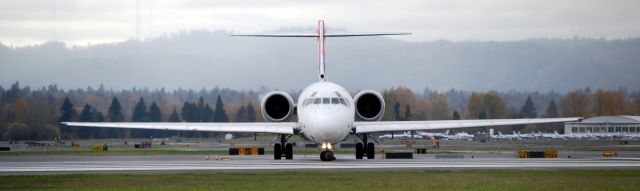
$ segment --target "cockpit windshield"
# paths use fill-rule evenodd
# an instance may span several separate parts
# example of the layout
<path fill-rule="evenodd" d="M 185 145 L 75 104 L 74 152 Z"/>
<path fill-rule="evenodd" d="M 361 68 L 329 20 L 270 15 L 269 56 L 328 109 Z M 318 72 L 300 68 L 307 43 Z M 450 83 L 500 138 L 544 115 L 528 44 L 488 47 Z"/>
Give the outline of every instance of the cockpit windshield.
<path fill-rule="evenodd" d="M 306 107 L 307 106 L 312 104 L 317 105 L 325 104 L 330 105 L 337 105 L 342 104 L 340 105 L 348 106 L 348 104 L 344 98 L 340 97 L 329 97 L 315 98 L 311 97 L 313 98 L 307 98 L 304 102 Z"/>

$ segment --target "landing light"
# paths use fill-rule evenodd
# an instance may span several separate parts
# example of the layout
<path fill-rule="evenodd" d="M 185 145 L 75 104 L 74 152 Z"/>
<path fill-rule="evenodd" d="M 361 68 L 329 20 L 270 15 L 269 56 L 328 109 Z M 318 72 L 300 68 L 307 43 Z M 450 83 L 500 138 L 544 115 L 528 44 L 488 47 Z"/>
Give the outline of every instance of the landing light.
<path fill-rule="evenodd" d="M 327 147 L 328 149 L 332 149 L 332 145 L 329 143 L 327 143 Z"/>
<path fill-rule="evenodd" d="M 326 143 L 322 143 L 322 147 L 321 145 L 322 149 L 326 149 L 327 148 L 327 144 Z"/>

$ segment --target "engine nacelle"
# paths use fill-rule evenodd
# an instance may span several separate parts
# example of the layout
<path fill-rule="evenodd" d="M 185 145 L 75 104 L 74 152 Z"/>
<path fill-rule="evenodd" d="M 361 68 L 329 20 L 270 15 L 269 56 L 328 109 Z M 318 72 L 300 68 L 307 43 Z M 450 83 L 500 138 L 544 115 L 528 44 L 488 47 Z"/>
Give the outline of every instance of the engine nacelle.
<path fill-rule="evenodd" d="M 265 120 L 272 122 L 280 122 L 285 121 L 291 118 L 294 112 L 294 105 L 293 100 L 287 93 L 279 91 L 275 91 L 267 94 L 262 100 L 261 105 L 262 115 Z"/>
<path fill-rule="evenodd" d="M 385 107 L 385 103 L 383 97 L 378 93 L 374 91 L 369 90 L 359 92 L 354 98 L 356 115 L 357 120 L 364 121 L 376 121 L 381 119 L 384 113 Z"/>

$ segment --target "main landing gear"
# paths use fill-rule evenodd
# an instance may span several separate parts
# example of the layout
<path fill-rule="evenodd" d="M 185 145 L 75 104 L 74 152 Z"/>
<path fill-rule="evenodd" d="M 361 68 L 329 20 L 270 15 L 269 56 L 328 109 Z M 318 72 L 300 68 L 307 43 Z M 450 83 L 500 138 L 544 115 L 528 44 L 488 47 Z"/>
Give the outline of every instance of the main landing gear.
<path fill-rule="evenodd" d="M 373 143 L 368 143 L 368 134 L 362 134 L 362 136 L 360 137 L 362 141 L 362 143 L 357 143 L 356 146 L 356 159 L 363 159 L 363 156 L 365 156 L 369 159 L 374 159 L 375 157 L 375 148 Z"/>
<path fill-rule="evenodd" d="M 284 135 L 280 135 L 280 143 L 276 143 L 274 146 L 274 158 L 275 160 L 279 160 L 284 156 L 287 160 L 291 160 L 293 157 L 293 146 L 291 143 L 287 143 L 288 138 L 292 137 L 290 136 L 292 135 L 286 135 L 282 134 Z"/>

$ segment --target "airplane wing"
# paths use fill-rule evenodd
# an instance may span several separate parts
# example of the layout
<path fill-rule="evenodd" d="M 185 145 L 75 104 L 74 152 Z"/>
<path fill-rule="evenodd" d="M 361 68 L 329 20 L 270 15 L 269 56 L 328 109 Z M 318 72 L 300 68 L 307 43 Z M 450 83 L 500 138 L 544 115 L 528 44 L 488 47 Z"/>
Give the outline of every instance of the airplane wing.
<path fill-rule="evenodd" d="M 144 129 L 174 130 L 195 131 L 224 132 L 250 132 L 263 133 L 286 134 L 293 134 L 298 125 L 294 122 L 263 122 L 241 123 L 156 123 L 134 122 L 61 122 L 61 124 L 69 126 L 90 127 L 121 128 Z"/>
<path fill-rule="evenodd" d="M 375 132 L 396 131 L 419 130 L 429 130 L 444 129 L 461 128 L 476 127 L 489 126 L 514 125 L 561 122 L 579 121 L 583 118 L 538 118 L 534 119 L 495 119 L 473 120 L 446 120 L 424 121 L 386 121 L 364 122 L 354 122 L 356 133 L 370 133 Z"/>

